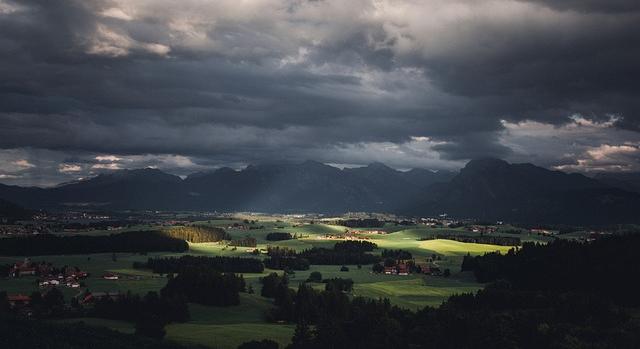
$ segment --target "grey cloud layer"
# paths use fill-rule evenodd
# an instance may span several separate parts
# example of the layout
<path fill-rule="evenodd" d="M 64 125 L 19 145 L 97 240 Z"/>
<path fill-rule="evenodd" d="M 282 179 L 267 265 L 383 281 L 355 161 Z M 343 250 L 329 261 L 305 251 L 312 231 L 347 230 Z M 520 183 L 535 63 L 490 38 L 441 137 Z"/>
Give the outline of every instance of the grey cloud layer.
<path fill-rule="evenodd" d="M 569 1 L 565 2 L 500 0 L 492 1 L 283 1 L 180 1 L 0 1 L 0 146 L 11 159 L 41 150 L 56 152 L 63 162 L 78 157 L 92 159 L 101 154 L 140 157 L 120 166 L 155 165 L 171 167 L 163 158 L 178 156 L 190 158 L 195 168 L 266 161 L 315 159 L 327 162 L 359 164 L 381 159 L 400 167 L 452 168 L 470 158 L 489 155 L 517 159 L 531 158 L 548 166 L 572 165 L 577 170 L 597 147 L 635 145 L 640 123 L 640 64 L 640 8 L 635 1 Z M 573 148 L 580 132 L 564 132 L 556 154 L 574 154 L 560 157 L 534 144 L 506 140 L 505 133 L 515 134 L 504 125 L 520 125 L 532 121 L 558 128 L 575 123 L 574 115 L 604 124 L 614 116 L 616 122 L 607 124 L 607 136 Z M 50 166 L 50 178 L 78 175 L 77 167 L 61 168 L 58 163 Z M 30 175 L 34 168 L 16 169 L 0 166 L 0 176 Z M 637 153 L 614 161 L 630 161 L 637 168 Z M 547 130 L 538 140 L 554 133 Z"/>

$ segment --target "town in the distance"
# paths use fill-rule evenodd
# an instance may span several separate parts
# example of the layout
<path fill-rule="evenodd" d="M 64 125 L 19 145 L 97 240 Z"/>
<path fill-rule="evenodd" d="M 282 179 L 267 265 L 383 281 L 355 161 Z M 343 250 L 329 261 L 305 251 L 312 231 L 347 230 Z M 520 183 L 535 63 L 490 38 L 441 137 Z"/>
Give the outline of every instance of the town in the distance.
<path fill-rule="evenodd" d="M 24 348 L 42 346 L 43 341 L 76 347 L 91 338 L 105 347 L 204 348 L 529 348 L 584 348 L 633 347 L 639 340 L 640 272 L 634 256 L 640 245 L 638 181 L 562 173 L 526 164 L 512 164 L 496 159 L 471 160 L 460 172 L 398 171 L 378 163 L 356 169 L 341 169 L 314 162 L 251 166 L 243 170 L 223 169 L 182 178 L 151 169 L 117 171 L 47 189 L 0 185 L 0 318 L 20 341 Z"/>

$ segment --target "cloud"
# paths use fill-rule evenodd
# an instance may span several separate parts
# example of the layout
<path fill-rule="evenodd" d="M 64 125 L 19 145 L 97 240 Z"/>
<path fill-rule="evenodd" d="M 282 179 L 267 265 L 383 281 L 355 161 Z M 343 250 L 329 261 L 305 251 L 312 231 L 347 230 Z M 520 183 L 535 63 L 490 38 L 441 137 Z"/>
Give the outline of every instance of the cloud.
<path fill-rule="evenodd" d="M 74 173 L 82 171 L 83 168 L 79 165 L 73 164 L 60 164 L 58 167 L 58 171 L 62 173 Z"/>
<path fill-rule="evenodd" d="M 640 10 L 636 0 L 595 1 L 435 0 L 424 1 L 372 0 L 335 1 L 265 0 L 256 1 L 154 0 L 127 1 L 115 0 L 15 1 L 1 0 L 0 5 L 0 153 L 54 157 L 50 159 L 29 159 L 41 172 L 25 169 L 19 180 L 48 183 L 97 170 L 157 165 L 183 174 L 187 171 L 257 162 L 312 159 L 334 163 L 364 164 L 379 160 L 400 167 L 456 168 L 473 157 L 494 156 L 552 167 L 574 164 L 589 157 L 585 150 L 636 143 L 640 124 L 640 65 Z M 67 162 L 82 171 L 59 171 L 59 165 L 75 157 L 87 162 Z M 638 159 L 627 155 L 613 161 L 630 161 L 634 169 Z M 120 158 L 101 161 L 91 157 L 109 155 Z"/>
<path fill-rule="evenodd" d="M 513 151 L 509 157 L 515 161 L 524 161 L 534 158 L 536 163 L 562 170 L 584 172 L 613 171 L 640 171 L 640 154 L 638 148 L 640 141 L 640 136 L 637 132 L 618 128 L 614 126 L 620 121 L 618 116 L 611 116 L 609 120 L 597 121 L 588 120 L 578 115 L 573 115 L 570 123 L 559 125 L 529 121 L 514 123 L 502 121 L 505 128 L 500 138 L 500 142 Z"/>
<path fill-rule="evenodd" d="M 20 160 L 13 161 L 12 164 L 20 168 L 32 168 L 36 166 L 27 160 L 23 159 L 18 159 Z"/>

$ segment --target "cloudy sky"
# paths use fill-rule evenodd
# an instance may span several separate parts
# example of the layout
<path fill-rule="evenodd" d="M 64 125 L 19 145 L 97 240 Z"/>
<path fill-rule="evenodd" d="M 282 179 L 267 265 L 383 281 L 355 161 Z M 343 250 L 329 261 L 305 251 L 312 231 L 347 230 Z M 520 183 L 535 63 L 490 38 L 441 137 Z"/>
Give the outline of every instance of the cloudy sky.
<path fill-rule="evenodd" d="M 491 156 L 569 171 L 640 171 L 640 2 L 636 0 L 517 1 L 513 0 L 180 0 L 0 0 L 0 182 L 9 184 L 50 185 L 120 168 L 157 167 L 179 175 L 226 166 L 240 168 L 250 163 L 312 160 L 355 167 L 378 160 L 396 168 L 458 169 L 471 158 Z"/>

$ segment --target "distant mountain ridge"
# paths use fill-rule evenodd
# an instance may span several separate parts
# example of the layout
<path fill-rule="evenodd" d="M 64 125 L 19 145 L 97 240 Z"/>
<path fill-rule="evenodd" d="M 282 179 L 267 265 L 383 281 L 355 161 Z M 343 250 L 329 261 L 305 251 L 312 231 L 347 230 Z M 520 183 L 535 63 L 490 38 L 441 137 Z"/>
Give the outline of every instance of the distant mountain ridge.
<path fill-rule="evenodd" d="M 454 172 L 417 169 L 405 172 L 395 170 L 379 163 L 356 169 L 341 169 L 313 161 L 307 161 L 299 164 L 271 164 L 251 165 L 244 169 L 237 171 L 230 168 L 221 168 L 215 171 L 194 173 L 184 179 L 155 169 L 122 170 L 101 174 L 95 177 L 45 189 L 0 185 L 0 196 L 29 207 L 39 208 L 73 206 L 93 206 L 109 209 L 214 210 L 223 211 L 246 210 L 269 212 L 314 212 L 341 213 L 347 211 L 394 211 L 408 195 L 437 182 L 445 182 L 454 177 Z"/>
<path fill-rule="evenodd" d="M 270 164 L 252 165 L 238 171 L 228 168 L 188 175 L 185 179 L 154 169 L 127 170 L 117 171 L 81 181 L 46 189 L 0 185 L 0 197 L 30 208 L 41 208 L 83 205 L 112 209 L 161 210 L 185 210 L 283 212 L 311 212 L 335 214 L 353 211 L 388 212 L 420 216 L 444 213 L 463 218 L 524 222 L 575 223 L 623 223 L 639 221 L 636 212 L 640 206 L 640 195 L 582 175 L 549 170 L 529 164 L 510 164 L 503 160 L 487 158 L 470 161 L 459 173 L 418 169 L 398 171 L 380 163 L 374 163 L 364 167 L 341 169 L 312 161 L 296 164 Z"/>

